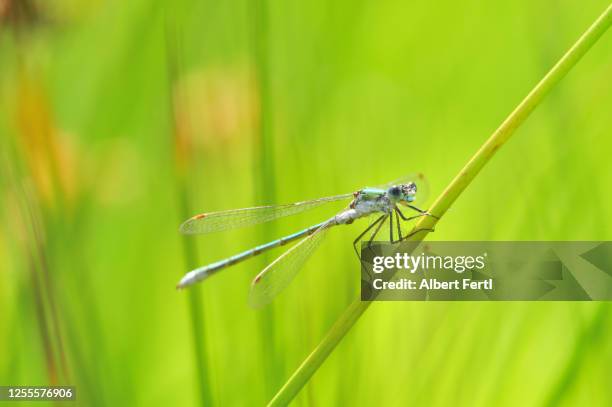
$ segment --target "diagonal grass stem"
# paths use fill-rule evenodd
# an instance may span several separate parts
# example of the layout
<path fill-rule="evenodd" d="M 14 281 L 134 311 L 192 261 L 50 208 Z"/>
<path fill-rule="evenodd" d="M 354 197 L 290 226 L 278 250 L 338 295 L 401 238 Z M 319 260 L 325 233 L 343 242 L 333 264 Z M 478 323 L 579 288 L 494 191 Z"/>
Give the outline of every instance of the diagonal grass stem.
<path fill-rule="evenodd" d="M 434 226 L 473 180 L 484 166 L 525 121 L 533 110 L 537 107 L 552 88 L 571 70 L 582 57 L 599 39 L 612 23 L 612 3 L 606 9 L 579 38 L 508 116 L 472 157 L 435 201 L 429 210 L 439 218 L 424 217 L 415 225 L 415 229 L 430 229 Z M 269 406 L 287 405 L 300 391 L 371 304 L 356 299 L 348 307 L 335 323 L 320 343 L 310 354 L 281 388 L 270 402 Z M 428 232 L 416 234 L 416 239 L 422 240 Z"/>

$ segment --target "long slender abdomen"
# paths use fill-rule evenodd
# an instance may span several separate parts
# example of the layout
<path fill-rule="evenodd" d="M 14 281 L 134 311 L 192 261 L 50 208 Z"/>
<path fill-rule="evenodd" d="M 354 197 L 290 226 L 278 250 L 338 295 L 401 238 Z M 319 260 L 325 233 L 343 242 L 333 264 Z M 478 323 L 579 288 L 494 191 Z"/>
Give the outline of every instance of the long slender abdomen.
<path fill-rule="evenodd" d="M 282 246 L 290 242 L 313 233 L 319 228 L 329 222 L 323 222 L 298 232 L 259 246 L 230 257 L 193 270 L 189 272 L 182 278 L 177 286 L 180 289 L 194 284 L 207 278 L 220 270 L 238 263 L 276 247 Z"/>

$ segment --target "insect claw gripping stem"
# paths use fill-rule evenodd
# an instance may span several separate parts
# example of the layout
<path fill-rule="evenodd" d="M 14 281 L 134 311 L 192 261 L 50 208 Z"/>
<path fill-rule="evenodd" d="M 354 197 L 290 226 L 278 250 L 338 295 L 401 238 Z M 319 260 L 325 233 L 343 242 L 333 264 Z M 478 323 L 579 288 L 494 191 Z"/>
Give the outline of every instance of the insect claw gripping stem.
<path fill-rule="evenodd" d="M 437 216 L 430 213 L 429 210 L 423 210 L 416 207 L 412 205 L 406 205 L 407 207 L 416 211 L 420 213 L 421 215 L 426 216 L 430 216 L 437 220 L 441 219 Z"/>
<path fill-rule="evenodd" d="M 402 239 L 402 241 L 407 239 L 416 234 L 420 232 L 428 231 L 429 232 L 435 232 L 435 229 L 433 228 L 419 228 L 417 229 L 416 229 L 411 232 Z"/>
<path fill-rule="evenodd" d="M 425 214 L 427 216 L 433 217 L 434 219 L 438 220 L 441 218 L 439 217 L 435 215 L 434 215 L 428 211 L 426 211 Z"/>

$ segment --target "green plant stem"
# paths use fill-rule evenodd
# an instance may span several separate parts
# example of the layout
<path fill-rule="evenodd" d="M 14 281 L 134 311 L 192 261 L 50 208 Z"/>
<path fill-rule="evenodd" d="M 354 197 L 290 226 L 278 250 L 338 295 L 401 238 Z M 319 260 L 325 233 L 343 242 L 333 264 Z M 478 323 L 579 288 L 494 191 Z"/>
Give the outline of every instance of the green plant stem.
<path fill-rule="evenodd" d="M 509 139 L 554 86 L 560 81 L 612 24 L 612 3 L 563 56 L 510 114 L 473 156 L 431 206 L 430 212 L 437 215 L 438 219 L 431 217 L 424 217 L 415 225 L 415 229 L 432 229 L 435 225 L 501 146 Z M 371 303 L 355 299 L 335 323 L 321 342 L 303 362 L 270 402 L 268 406 L 276 406 L 287 405 L 299 392 L 335 348 L 340 341 L 355 324 Z M 428 232 L 418 233 L 416 239 L 422 240 Z"/>

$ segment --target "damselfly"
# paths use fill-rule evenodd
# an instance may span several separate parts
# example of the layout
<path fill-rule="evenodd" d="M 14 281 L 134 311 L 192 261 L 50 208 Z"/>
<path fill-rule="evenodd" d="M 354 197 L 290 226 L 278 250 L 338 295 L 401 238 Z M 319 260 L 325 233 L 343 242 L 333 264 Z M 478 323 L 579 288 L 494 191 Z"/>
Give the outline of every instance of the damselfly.
<path fill-rule="evenodd" d="M 357 219 L 376 214 L 380 215 L 353 241 L 354 249 L 359 257 L 358 244 L 370 230 L 373 230 L 369 239 L 370 245 L 388 219 L 390 242 L 395 243 L 403 240 L 421 230 L 416 230 L 406 235 L 402 234 L 401 221 L 406 222 L 425 215 L 434 216 L 414 205 L 425 201 L 426 185 L 424 178 L 420 173 L 402 178 L 375 188 L 367 187 L 351 193 L 283 205 L 264 206 L 215 212 L 196 215 L 182 224 L 179 231 L 186 234 L 202 234 L 221 231 L 263 223 L 318 207 L 324 204 L 352 198 L 348 207 L 329 219 L 297 232 L 230 257 L 190 271 L 180 281 L 177 287 L 183 288 L 205 279 L 223 269 L 269 250 L 296 240 L 303 239 L 277 258 L 255 277 L 251 285 L 250 302 L 252 306 L 260 306 L 269 302 L 290 283 L 304 263 L 319 245 L 330 228 L 337 225 L 350 224 Z M 399 204 L 418 213 L 412 216 L 404 216 Z M 394 235 L 394 216 L 396 225 L 397 239 Z M 419 191 L 417 200 L 417 183 Z"/>

